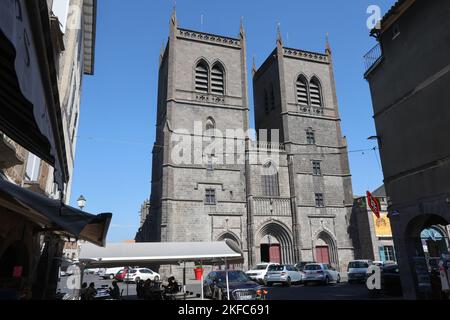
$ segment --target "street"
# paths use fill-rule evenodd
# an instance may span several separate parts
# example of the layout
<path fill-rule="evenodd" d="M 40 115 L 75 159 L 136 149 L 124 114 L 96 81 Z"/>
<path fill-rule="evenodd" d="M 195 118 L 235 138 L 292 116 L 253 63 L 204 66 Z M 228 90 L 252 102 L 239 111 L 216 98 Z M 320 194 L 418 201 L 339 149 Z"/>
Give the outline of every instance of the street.
<path fill-rule="evenodd" d="M 284 287 L 280 285 L 275 285 L 268 288 L 268 300 L 374 300 L 370 298 L 365 284 L 350 284 L 346 282 L 342 282 L 338 284 L 332 283 L 326 286 L 312 284 L 307 286 L 303 285 L 293 285 L 290 287 Z M 134 283 L 127 284 L 119 281 L 118 285 L 122 293 L 123 298 L 129 300 L 137 299 L 136 294 L 136 287 Z M 88 284 L 94 282 L 96 288 L 108 287 L 111 286 L 112 280 L 104 280 L 96 275 L 85 275 L 82 281 Z M 186 284 L 186 291 L 194 292 L 192 296 L 200 293 L 200 282 Z M 67 277 L 62 277 L 60 283 L 60 288 L 62 293 L 71 293 L 67 288 L 66 283 Z M 397 297 L 383 296 L 378 299 L 401 299 Z"/>

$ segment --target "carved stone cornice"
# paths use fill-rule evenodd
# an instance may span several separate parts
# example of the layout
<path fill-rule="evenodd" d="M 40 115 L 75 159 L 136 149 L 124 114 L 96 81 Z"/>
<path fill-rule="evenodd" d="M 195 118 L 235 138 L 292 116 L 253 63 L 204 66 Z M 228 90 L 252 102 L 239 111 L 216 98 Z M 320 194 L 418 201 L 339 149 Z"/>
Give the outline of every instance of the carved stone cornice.
<path fill-rule="evenodd" d="M 184 29 L 178 29 L 177 37 L 186 39 L 199 41 L 226 46 L 237 48 L 241 49 L 241 44 L 239 39 L 235 39 L 233 38 L 215 35 L 201 32 Z"/>
<path fill-rule="evenodd" d="M 295 49 L 289 48 L 283 48 L 285 57 L 286 56 L 301 59 L 324 63 L 329 64 L 330 62 L 328 55 L 312 52 Z"/>

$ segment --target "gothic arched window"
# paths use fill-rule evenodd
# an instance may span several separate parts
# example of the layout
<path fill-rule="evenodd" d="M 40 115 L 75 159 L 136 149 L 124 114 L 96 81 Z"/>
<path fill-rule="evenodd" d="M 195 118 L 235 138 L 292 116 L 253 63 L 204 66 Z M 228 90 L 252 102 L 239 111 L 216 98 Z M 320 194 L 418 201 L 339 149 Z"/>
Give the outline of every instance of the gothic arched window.
<path fill-rule="evenodd" d="M 201 60 L 196 66 L 195 71 L 195 90 L 200 92 L 207 93 L 208 93 L 209 89 L 209 81 L 208 70 L 209 70 L 208 66 L 205 61 Z"/>
<path fill-rule="evenodd" d="M 319 81 L 316 77 L 313 77 L 310 82 L 310 96 L 311 106 L 319 108 L 323 106 L 322 99 L 320 82 Z"/>
<path fill-rule="evenodd" d="M 296 85 L 297 100 L 298 104 L 303 105 L 308 105 L 308 87 L 306 78 L 302 75 L 300 75 L 297 80 Z"/>
<path fill-rule="evenodd" d="M 262 177 L 263 195 L 269 197 L 279 197 L 280 194 L 279 187 L 278 171 L 275 165 L 270 161 L 263 165 L 262 172 Z"/>
<path fill-rule="evenodd" d="M 212 68 L 211 73 L 211 92 L 214 94 L 220 95 L 224 95 L 225 91 L 224 69 L 221 64 L 217 62 Z"/>

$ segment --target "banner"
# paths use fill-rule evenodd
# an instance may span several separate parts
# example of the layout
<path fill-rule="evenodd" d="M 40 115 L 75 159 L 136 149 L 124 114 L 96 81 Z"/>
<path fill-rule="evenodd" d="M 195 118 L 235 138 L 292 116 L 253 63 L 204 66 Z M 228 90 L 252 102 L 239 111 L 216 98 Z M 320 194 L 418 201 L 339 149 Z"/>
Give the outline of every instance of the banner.
<path fill-rule="evenodd" d="M 372 216 L 374 220 L 375 232 L 375 233 L 377 237 L 392 237 L 392 232 L 390 223 L 390 219 L 387 217 L 387 213 L 380 213 L 380 217 L 379 218 L 374 214 L 372 212 Z"/>

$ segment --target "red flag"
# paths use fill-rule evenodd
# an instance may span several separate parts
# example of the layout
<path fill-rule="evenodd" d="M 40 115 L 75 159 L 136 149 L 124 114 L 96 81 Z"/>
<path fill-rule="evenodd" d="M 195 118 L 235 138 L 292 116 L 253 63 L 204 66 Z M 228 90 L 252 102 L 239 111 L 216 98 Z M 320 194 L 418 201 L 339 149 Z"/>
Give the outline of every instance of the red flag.
<path fill-rule="evenodd" d="M 368 204 L 370 208 L 377 218 L 380 218 L 381 204 L 380 206 L 379 200 L 375 197 L 373 197 L 371 193 L 368 190 L 367 193 L 367 198 Z"/>

